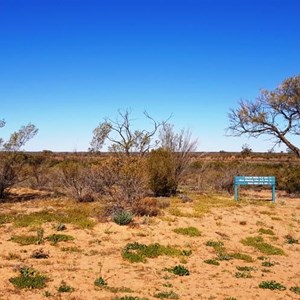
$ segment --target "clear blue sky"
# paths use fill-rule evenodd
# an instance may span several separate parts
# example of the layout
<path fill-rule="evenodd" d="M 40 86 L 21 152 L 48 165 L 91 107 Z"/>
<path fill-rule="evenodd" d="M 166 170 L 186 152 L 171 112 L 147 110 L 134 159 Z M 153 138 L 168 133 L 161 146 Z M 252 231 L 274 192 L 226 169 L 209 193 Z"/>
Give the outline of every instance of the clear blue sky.
<path fill-rule="evenodd" d="M 236 107 L 240 99 L 254 99 L 261 88 L 274 89 L 283 79 L 300 73 L 300 0 L 294 0 L 96 0 L 0 0 L 0 117 L 7 121 L 7 127 L 0 129 L 0 136 L 8 138 L 9 134 L 31 121 L 40 129 L 38 135 L 26 145 L 25 150 L 79 151 L 88 149 L 92 136 L 92 131 L 105 116 L 115 118 L 118 109 L 131 109 L 138 128 L 145 126 L 141 114 L 145 110 L 156 119 L 161 120 L 173 115 L 171 121 L 178 128 L 190 128 L 199 141 L 198 150 L 203 151 L 240 151 L 243 144 L 247 143 L 256 151 L 265 151 L 271 147 L 271 142 L 262 138 L 258 140 L 225 136 L 225 129 L 228 125 L 227 114 L 230 108 Z"/>

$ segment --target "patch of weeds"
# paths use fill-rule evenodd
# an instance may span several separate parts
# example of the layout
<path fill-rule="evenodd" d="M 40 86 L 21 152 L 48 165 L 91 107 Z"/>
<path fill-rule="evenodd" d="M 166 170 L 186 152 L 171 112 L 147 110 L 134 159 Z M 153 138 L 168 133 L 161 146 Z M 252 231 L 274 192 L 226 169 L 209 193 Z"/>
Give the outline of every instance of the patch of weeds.
<path fill-rule="evenodd" d="M 97 278 L 94 282 L 94 286 L 95 285 L 99 287 L 104 287 L 108 285 L 104 278 L 102 277 Z"/>
<path fill-rule="evenodd" d="M 296 287 L 291 287 L 290 290 L 291 291 L 297 294 L 298 295 L 300 295 L 300 286 L 294 286 Z"/>
<path fill-rule="evenodd" d="M 67 223 L 77 225 L 78 227 L 83 229 L 88 228 L 92 228 L 97 223 L 89 218 L 89 212 L 82 207 L 80 208 L 71 209 L 63 211 L 46 210 L 35 212 L 29 214 L 19 215 L 13 218 L 14 225 L 18 227 L 39 226 L 47 222 Z"/>
<path fill-rule="evenodd" d="M 160 292 L 154 295 L 155 298 L 164 299 L 179 299 L 179 298 L 178 294 L 173 291 L 166 291 L 164 292 Z"/>
<path fill-rule="evenodd" d="M 224 243 L 220 241 L 214 241 L 210 240 L 206 242 L 205 245 L 211 247 L 212 247 L 216 250 L 223 249 L 224 245 Z"/>
<path fill-rule="evenodd" d="M 171 268 L 164 269 L 167 271 L 179 276 L 186 276 L 190 275 L 190 273 L 188 269 L 181 265 L 176 265 L 175 267 Z"/>
<path fill-rule="evenodd" d="M 13 222 L 14 220 L 14 215 L 12 214 L 10 215 L 0 215 L 0 225 Z"/>
<path fill-rule="evenodd" d="M 187 227 L 185 228 L 177 228 L 173 230 L 175 233 L 185 235 L 192 237 L 200 236 L 201 234 L 201 233 L 197 228 L 193 227 Z"/>
<path fill-rule="evenodd" d="M 276 234 L 270 229 L 260 228 L 259 231 L 259 233 L 263 234 L 270 235 L 274 236 Z"/>
<path fill-rule="evenodd" d="M 271 219 L 276 221 L 280 221 L 283 220 L 279 217 L 271 217 Z"/>
<path fill-rule="evenodd" d="M 264 273 L 269 273 L 272 272 L 268 269 L 262 269 L 261 271 Z"/>
<path fill-rule="evenodd" d="M 248 272 L 256 270 L 255 269 L 255 268 L 247 266 L 238 266 L 235 268 L 239 271 L 244 271 Z"/>
<path fill-rule="evenodd" d="M 77 247 L 73 246 L 74 247 L 70 246 L 72 247 L 63 247 L 59 250 L 66 252 L 72 252 L 79 253 L 83 251 L 83 250 Z"/>
<path fill-rule="evenodd" d="M 177 207 L 172 207 L 169 209 L 169 213 L 174 216 L 181 217 L 185 216 L 183 212 Z"/>
<path fill-rule="evenodd" d="M 286 287 L 279 283 L 273 280 L 269 281 L 264 281 L 259 284 L 259 288 L 266 289 L 274 290 L 278 290 L 282 291 L 286 290 Z"/>
<path fill-rule="evenodd" d="M 192 250 L 185 250 L 185 249 L 181 251 L 181 255 L 184 256 L 190 256 L 192 254 Z"/>
<path fill-rule="evenodd" d="M 49 254 L 44 252 L 44 250 L 43 249 L 39 249 L 32 252 L 34 253 L 31 254 L 31 258 L 40 259 L 45 259 L 49 258 Z"/>
<path fill-rule="evenodd" d="M 248 271 L 244 271 L 242 272 L 236 272 L 235 275 L 236 278 L 252 278 L 251 273 Z"/>
<path fill-rule="evenodd" d="M 173 287 L 174 286 L 170 283 L 166 283 L 164 284 L 163 285 L 163 286 L 169 288 Z"/>
<path fill-rule="evenodd" d="M 269 211 L 260 211 L 260 214 L 272 216 L 270 215 L 276 215 L 276 213 Z"/>
<path fill-rule="evenodd" d="M 134 243 L 130 243 L 126 245 L 122 251 L 122 255 L 123 259 L 127 260 L 133 263 L 136 262 L 146 262 L 148 257 L 149 258 L 154 258 L 162 255 L 171 256 L 180 256 L 184 254 L 181 250 L 168 246 L 163 246 L 157 243 L 147 245 L 136 242 Z"/>
<path fill-rule="evenodd" d="M 218 261 L 214 259 L 207 259 L 209 260 L 204 260 L 204 261 L 206 264 L 215 265 L 217 266 L 220 265 L 219 261 Z"/>
<path fill-rule="evenodd" d="M 237 298 L 232 297 L 228 297 L 223 300 L 237 300 Z"/>
<path fill-rule="evenodd" d="M 133 290 L 129 289 L 131 288 L 123 287 L 114 287 L 108 286 L 104 288 L 112 293 L 133 293 Z"/>
<path fill-rule="evenodd" d="M 40 274 L 35 270 L 26 266 L 25 266 L 21 268 L 20 269 L 20 276 L 10 278 L 9 281 L 17 288 L 22 289 L 26 288 L 33 289 L 40 289 L 45 287 L 47 282 L 49 279 L 45 276 Z"/>
<path fill-rule="evenodd" d="M 275 247 L 270 244 L 264 242 L 263 238 L 259 236 L 260 237 L 247 237 L 247 238 L 242 240 L 241 243 L 247 246 L 251 246 L 255 248 L 263 253 L 270 255 L 283 255 L 285 254 L 283 250 L 279 248 Z"/>
<path fill-rule="evenodd" d="M 288 244 L 299 244 L 299 241 L 291 236 L 290 234 L 289 234 L 285 236 L 285 242 Z"/>
<path fill-rule="evenodd" d="M 121 210 L 114 212 L 113 216 L 113 220 L 116 224 L 121 225 L 127 225 L 131 223 L 133 219 L 134 215 L 130 212 L 125 210 Z"/>
<path fill-rule="evenodd" d="M 58 288 L 58 292 L 63 293 L 69 293 L 74 291 L 74 288 L 68 285 L 65 281 L 61 281 L 61 283 L 59 287 Z"/>
<path fill-rule="evenodd" d="M 53 234 L 49 236 L 46 239 L 51 242 L 52 245 L 55 245 L 60 242 L 65 241 L 69 241 L 74 240 L 74 237 L 70 235 L 60 234 Z"/>
<path fill-rule="evenodd" d="M 252 262 L 254 261 L 252 257 L 251 256 L 246 254 L 240 253 L 236 252 L 238 253 L 231 253 L 230 255 L 232 258 L 242 260 L 246 262 Z"/>

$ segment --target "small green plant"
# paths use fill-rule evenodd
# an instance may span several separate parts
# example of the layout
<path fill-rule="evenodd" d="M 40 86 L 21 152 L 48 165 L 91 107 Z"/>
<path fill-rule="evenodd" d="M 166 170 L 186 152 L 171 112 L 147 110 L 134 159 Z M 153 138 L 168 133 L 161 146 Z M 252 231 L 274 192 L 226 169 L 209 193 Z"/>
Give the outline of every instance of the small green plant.
<path fill-rule="evenodd" d="M 252 278 L 251 273 L 248 271 L 244 271 L 242 272 L 236 272 L 235 275 L 236 278 Z"/>
<path fill-rule="evenodd" d="M 179 276 L 186 276 L 190 275 L 190 273 L 188 269 L 181 265 L 176 265 L 176 266 L 172 268 L 168 268 L 166 269 L 167 271 Z"/>
<path fill-rule="evenodd" d="M 218 261 L 214 259 L 207 259 L 209 260 L 205 260 L 203 261 L 207 264 L 216 265 L 216 266 L 220 265 L 219 261 Z"/>
<path fill-rule="evenodd" d="M 73 292 L 74 290 L 74 288 L 68 285 L 65 281 L 61 281 L 61 283 L 59 287 L 58 288 L 58 292 L 62 293 L 66 293 Z"/>
<path fill-rule="evenodd" d="M 212 247 L 216 250 L 220 250 L 219 249 L 224 247 L 224 243 L 220 241 L 214 241 L 211 240 L 207 241 L 205 245 L 211 247 Z"/>
<path fill-rule="evenodd" d="M 289 244 L 299 244 L 299 241 L 291 236 L 290 234 L 289 234 L 285 236 L 286 243 Z"/>
<path fill-rule="evenodd" d="M 74 237 L 70 235 L 62 234 L 53 234 L 49 236 L 48 235 L 47 240 L 51 242 L 52 245 L 55 245 L 60 242 L 65 241 L 69 241 L 74 240 Z"/>
<path fill-rule="evenodd" d="M 115 212 L 114 211 L 113 217 L 113 221 L 117 224 L 122 226 L 123 225 L 127 225 L 132 222 L 134 215 L 130 212 L 126 210 L 119 210 Z"/>
<path fill-rule="evenodd" d="M 175 233 L 185 235 L 192 237 L 200 236 L 201 234 L 201 233 L 197 228 L 193 227 L 187 227 L 185 228 L 178 228 L 173 230 Z"/>
<path fill-rule="evenodd" d="M 232 297 L 228 297 L 223 300 L 237 300 L 237 298 Z"/>
<path fill-rule="evenodd" d="M 22 289 L 26 288 L 33 289 L 40 289 L 45 287 L 48 280 L 48 277 L 45 276 L 40 274 L 35 270 L 26 266 L 25 266 L 21 268 L 20 269 L 20 276 L 10 278 L 9 281 L 17 288 Z"/>
<path fill-rule="evenodd" d="M 246 237 L 248 238 L 241 240 L 242 244 L 249 246 L 251 246 L 255 248 L 263 253 L 270 255 L 284 255 L 284 251 L 281 249 L 273 246 L 269 244 L 264 242 L 263 238 L 259 236 L 260 237 Z"/>
<path fill-rule="evenodd" d="M 262 264 L 262 266 L 267 267 L 271 267 L 275 265 L 275 262 L 267 261 L 263 261 Z"/>
<path fill-rule="evenodd" d="M 286 287 L 279 283 L 273 280 L 269 281 L 264 281 L 259 284 L 259 288 L 266 289 L 275 290 L 279 290 L 281 291 L 286 290 Z"/>
<path fill-rule="evenodd" d="M 52 295 L 52 293 L 48 291 L 45 291 L 44 294 L 45 297 L 51 297 Z"/>
<path fill-rule="evenodd" d="M 274 236 L 276 234 L 270 229 L 260 228 L 259 231 L 259 233 L 263 234 L 270 235 Z"/>
<path fill-rule="evenodd" d="M 99 286 L 97 287 L 102 287 L 107 286 L 107 283 L 103 277 L 99 277 L 94 281 L 94 285 Z"/>
<path fill-rule="evenodd" d="M 297 294 L 298 295 L 300 295 L 300 286 L 294 286 L 296 287 L 291 287 L 290 290 L 291 291 Z"/>
<path fill-rule="evenodd" d="M 155 298 L 164 299 L 179 299 L 179 298 L 178 294 L 173 291 L 166 291 L 164 292 L 160 292 L 154 295 Z"/>
<path fill-rule="evenodd" d="M 232 256 L 229 254 L 225 252 L 221 251 L 222 252 L 217 252 L 217 259 L 221 261 L 227 261 L 232 260 Z"/>

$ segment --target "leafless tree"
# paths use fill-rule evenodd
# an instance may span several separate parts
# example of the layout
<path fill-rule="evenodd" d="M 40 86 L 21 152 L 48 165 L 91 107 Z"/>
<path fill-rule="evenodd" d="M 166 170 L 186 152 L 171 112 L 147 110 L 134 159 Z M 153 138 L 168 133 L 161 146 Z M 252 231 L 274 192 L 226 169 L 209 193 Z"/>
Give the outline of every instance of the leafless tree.
<path fill-rule="evenodd" d="M 90 150 L 96 152 L 101 150 L 106 140 L 109 142 L 109 150 L 116 153 L 122 153 L 129 157 L 133 152 L 139 153 L 140 156 L 143 156 L 152 146 L 151 142 L 158 129 L 165 122 L 159 122 L 155 120 L 146 112 L 144 112 L 144 116 L 152 123 L 152 130 L 134 130 L 132 126 L 134 120 L 130 118 L 130 113 L 127 109 L 125 112 L 118 111 L 118 117 L 114 120 L 107 118 L 94 129 L 93 134 L 93 138 L 91 144 Z"/>
<path fill-rule="evenodd" d="M 274 138 L 275 145 L 278 144 L 283 143 L 300 158 L 300 149 L 290 140 L 289 135 L 300 135 L 300 75 L 285 79 L 274 91 L 262 90 L 260 94 L 255 101 L 251 102 L 252 101 L 241 100 L 237 109 L 230 109 L 229 116 L 230 126 L 226 129 L 234 136 L 248 135 L 250 137 L 258 137 L 262 135 L 267 135 Z"/>

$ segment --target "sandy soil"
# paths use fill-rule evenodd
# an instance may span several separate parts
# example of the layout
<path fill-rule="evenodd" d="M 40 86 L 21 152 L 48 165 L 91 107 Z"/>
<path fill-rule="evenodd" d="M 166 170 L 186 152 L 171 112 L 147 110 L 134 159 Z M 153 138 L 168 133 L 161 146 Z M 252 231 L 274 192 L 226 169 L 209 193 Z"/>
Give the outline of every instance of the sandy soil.
<path fill-rule="evenodd" d="M 74 236 L 74 241 L 61 242 L 54 246 L 46 241 L 41 245 L 32 245 L 22 246 L 10 240 L 13 235 L 32 234 L 31 227 L 19 228 L 10 223 L 1 225 L 0 230 L 0 299 L 12 299 L 16 300 L 31 299 L 64 299 L 111 299 L 128 296 L 151 299 L 158 299 L 153 296 L 160 292 L 175 292 L 180 299 L 248 299 L 300 299 L 300 295 L 288 290 L 292 287 L 300 286 L 300 244 L 287 244 L 284 237 L 289 234 L 300 241 L 300 199 L 279 196 L 275 205 L 269 203 L 245 203 L 237 206 L 216 208 L 200 217 L 180 217 L 169 214 L 167 207 L 163 216 L 151 218 L 142 217 L 135 219 L 134 226 L 120 226 L 112 222 L 98 224 L 92 229 L 79 229 L 67 223 L 67 229 L 62 233 Z M 121 254 L 125 244 L 135 242 L 147 244 L 157 243 L 193 250 L 189 257 L 176 257 L 162 256 L 150 259 L 145 263 L 131 263 L 123 259 Z M 51 278 L 45 289 L 19 290 L 10 283 L 9 279 L 18 275 L 18 269 L 23 265 L 30 266 Z M 219 266 L 207 264 L 204 260 L 216 258 L 216 254 L 214 249 L 205 245 L 208 240 L 222 241 L 228 253 L 241 253 L 250 255 L 255 261 L 249 263 L 238 259 L 221 261 Z M 267 242 L 284 250 L 285 255 L 266 255 L 252 247 L 243 245 L 240 241 L 248 236 L 260 236 Z M 12 209 L 24 213 L 44 209 L 44 199 L 19 203 L 0 205 L 2 213 Z M 201 236 L 191 237 L 174 233 L 174 228 L 194 226 L 201 231 Z M 260 282 L 274 280 L 286 286 L 285 291 L 262 289 L 258 287 Z M 100 276 L 106 280 L 109 287 L 118 288 L 126 287 L 132 291 L 131 293 L 96 287 L 93 282 Z M 183 265 L 190 270 L 190 276 L 177 276 L 164 270 L 179 264 Z M 256 269 L 250 273 L 252 278 L 236 278 L 237 266 L 248 266 Z M 31 258 L 32 252 L 40 248 L 50 256 L 46 259 Z M 62 280 L 75 289 L 70 293 L 59 293 L 58 289 Z M 56 233 L 55 224 L 45 223 L 43 227 L 45 236 Z M 274 262 L 274 266 L 268 268 L 262 266 L 261 256 L 269 256 L 266 261 Z M 193 209 L 194 203 L 179 203 L 180 209 L 188 211 Z M 259 233 L 259 228 L 272 229 L 274 236 Z M 61 251 L 67 247 L 75 247 L 82 252 Z"/>

